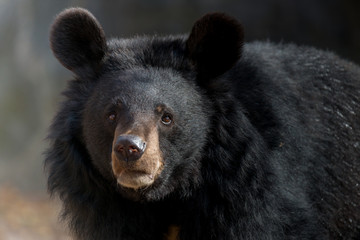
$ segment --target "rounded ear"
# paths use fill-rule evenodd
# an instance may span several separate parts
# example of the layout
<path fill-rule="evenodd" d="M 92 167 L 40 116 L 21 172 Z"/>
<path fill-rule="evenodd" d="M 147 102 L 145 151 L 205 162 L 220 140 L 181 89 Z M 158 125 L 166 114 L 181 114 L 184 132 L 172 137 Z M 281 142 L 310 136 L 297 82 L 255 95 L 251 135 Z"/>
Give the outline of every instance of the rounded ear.
<path fill-rule="evenodd" d="M 221 13 L 211 13 L 202 17 L 202 18 L 195 22 L 186 44 L 187 54 L 194 64 L 197 71 L 199 81 L 204 81 L 219 76 L 229 69 L 237 62 L 241 55 L 244 35 L 242 26 L 236 19 Z"/>
<path fill-rule="evenodd" d="M 87 10 L 80 8 L 71 8 L 65 10 L 58 15 L 52 25 L 50 33 L 50 45 L 53 52 L 56 57 L 61 63 L 65 67 L 79 75 L 85 74 L 95 74 L 99 69 L 107 48 L 105 36 L 104 32 L 101 26 L 92 14 Z"/>

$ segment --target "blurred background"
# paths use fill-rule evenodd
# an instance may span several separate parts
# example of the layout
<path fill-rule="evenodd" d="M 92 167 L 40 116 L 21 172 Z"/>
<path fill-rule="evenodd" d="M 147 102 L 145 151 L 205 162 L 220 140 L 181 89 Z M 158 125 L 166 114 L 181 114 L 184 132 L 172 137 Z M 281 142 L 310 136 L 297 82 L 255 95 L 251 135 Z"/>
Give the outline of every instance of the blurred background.
<path fill-rule="evenodd" d="M 61 66 L 53 56 L 49 48 L 48 37 L 49 28 L 56 14 L 65 8 L 79 6 L 86 8 L 94 14 L 102 25 L 108 37 L 130 37 L 137 34 L 169 34 L 186 33 L 191 29 L 193 22 L 207 12 L 221 11 L 236 17 L 244 24 L 247 41 L 260 40 L 268 40 L 276 42 L 290 42 L 303 45 L 312 45 L 321 49 L 334 51 L 344 58 L 360 63 L 360 0 L 305 0 L 299 1 L 277 0 L 122 0 L 115 1 L 87 0 L 60 1 L 40 0 L 0 0 L 0 239 L 69 239 L 62 224 L 57 221 L 59 206 L 57 200 L 50 200 L 46 193 L 46 181 L 43 169 L 43 153 L 47 146 L 45 138 L 47 130 L 55 113 L 67 80 L 72 79 L 72 74 Z"/>

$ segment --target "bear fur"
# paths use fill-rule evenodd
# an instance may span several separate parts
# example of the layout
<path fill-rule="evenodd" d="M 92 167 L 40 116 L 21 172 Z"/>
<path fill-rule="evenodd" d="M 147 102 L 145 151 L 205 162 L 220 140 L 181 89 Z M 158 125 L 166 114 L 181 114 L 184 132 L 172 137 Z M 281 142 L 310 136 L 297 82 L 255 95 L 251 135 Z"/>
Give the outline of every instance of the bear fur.
<path fill-rule="evenodd" d="M 76 239 L 122 239 L 126 240 L 193 239 L 360 239 L 360 67 L 331 53 L 307 47 L 264 42 L 244 43 L 243 27 L 233 18 L 221 13 L 207 14 L 195 23 L 189 35 L 169 36 L 145 36 L 126 39 L 107 39 L 98 21 L 86 9 L 72 8 L 59 13 L 52 26 L 50 36 L 51 47 L 57 59 L 76 75 L 64 92 L 65 98 L 54 120 L 49 133 L 50 146 L 46 154 L 45 164 L 48 175 L 49 192 L 60 197 L 63 204 L 63 217 Z"/>

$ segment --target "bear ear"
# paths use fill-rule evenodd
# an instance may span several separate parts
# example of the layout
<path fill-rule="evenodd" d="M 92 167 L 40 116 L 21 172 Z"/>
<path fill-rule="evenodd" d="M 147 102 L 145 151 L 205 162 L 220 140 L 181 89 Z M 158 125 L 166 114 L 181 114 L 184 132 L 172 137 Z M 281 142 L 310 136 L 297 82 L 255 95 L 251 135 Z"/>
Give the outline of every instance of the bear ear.
<path fill-rule="evenodd" d="M 50 45 L 53 52 L 57 59 L 67 68 L 80 76 L 85 73 L 88 74 L 96 74 L 99 70 L 103 58 L 107 49 L 106 41 L 104 32 L 101 26 L 92 14 L 87 10 L 80 8 L 71 8 L 63 11 L 57 16 L 51 28 L 50 35 Z"/>
<path fill-rule="evenodd" d="M 242 26 L 236 19 L 221 13 L 211 13 L 204 16 L 195 23 L 189 36 L 186 43 L 186 50 L 188 55 L 194 64 L 196 68 L 198 76 L 198 81 L 204 81 L 219 76 L 229 69 L 237 62 L 241 55 L 244 35 Z"/>

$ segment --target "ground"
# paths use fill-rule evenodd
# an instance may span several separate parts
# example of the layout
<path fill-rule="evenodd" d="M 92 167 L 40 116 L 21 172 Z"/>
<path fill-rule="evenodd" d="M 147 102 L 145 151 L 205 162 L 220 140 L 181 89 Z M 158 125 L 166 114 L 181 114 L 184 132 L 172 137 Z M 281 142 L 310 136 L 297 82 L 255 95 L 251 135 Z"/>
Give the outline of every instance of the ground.
<path fill-rule="evenodd" d="M 7 186 L 0 186 L 0 240 L 60 240 L 68 240 L 72 239 L 66 234 L 65 228 L 58 220 L 58 215 L 60 206 L 55 200 L 50 200 L 48 196 L 44 195 L 35 197 L 31 195 L 24 194 L 14 188 Z"/>

